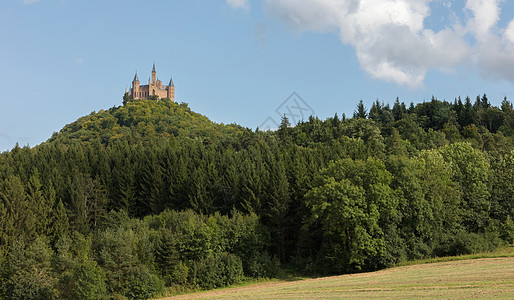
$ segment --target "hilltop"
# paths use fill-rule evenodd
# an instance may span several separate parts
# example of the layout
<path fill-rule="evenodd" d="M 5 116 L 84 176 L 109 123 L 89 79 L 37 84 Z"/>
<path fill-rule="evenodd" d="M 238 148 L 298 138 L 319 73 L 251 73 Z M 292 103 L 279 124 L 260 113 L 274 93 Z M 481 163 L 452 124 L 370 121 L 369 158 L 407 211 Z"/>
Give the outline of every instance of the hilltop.
<path fill-rule="evenodd" d="M 135 143 L 161 139 L 167 140 L 172 137 L 179 139 L 198 139 L 213 142 L 223 141 L 228 142 L 236 140 L 246 129 L 240 126 L 232 124 L 230 125 L 216 124 L 203 115 L 192 111 L 186 103 L 178 104 L 165 98 L 158 101 L 152 100 L 136 100 L 128 102 L 122 106 L 91 113 L 67 125 L 58 132 L 53 134 L 47 142 L 58 142 L 64 144 L 89 143 L 99 143 L 106 146 L 117 140 L 128 140 Z"/>

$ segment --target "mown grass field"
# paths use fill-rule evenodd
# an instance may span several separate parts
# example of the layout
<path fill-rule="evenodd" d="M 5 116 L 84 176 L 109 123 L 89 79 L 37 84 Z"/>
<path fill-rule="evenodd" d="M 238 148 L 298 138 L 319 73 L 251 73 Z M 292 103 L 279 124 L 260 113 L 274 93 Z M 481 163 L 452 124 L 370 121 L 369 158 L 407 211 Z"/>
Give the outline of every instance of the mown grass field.
<path fill-rule="evenodd" d="M 453 299 L 480 298 L 487 298 L 514 299 L 514 247 L 507 247 L 500 251 L 490 254 L 437 259 L 424 261 L 420 261 L 416 264 L 392 268 L 374 272 L 292 281 L 272 281 L 225 289 L 182 295 L 162 299 L 294 299 L 352 299 L 356 298 L 367 299 L 400 298 L 404 299 L 423 298 L 449 298 Z"/>

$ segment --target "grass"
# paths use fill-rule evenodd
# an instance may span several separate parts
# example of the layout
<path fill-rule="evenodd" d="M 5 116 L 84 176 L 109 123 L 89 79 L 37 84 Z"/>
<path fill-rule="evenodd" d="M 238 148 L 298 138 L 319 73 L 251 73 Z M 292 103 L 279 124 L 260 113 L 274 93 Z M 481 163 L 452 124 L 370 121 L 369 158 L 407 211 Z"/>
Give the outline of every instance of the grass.
<path fill-rule="evenodd" d="M 281 269 L 279 273 L 276 278 L 253 278 L 247 279 L 237 284 L 227 287 L 219 288 L 215 290 L 218 291 L 241 287 L 245 287 L 250 286 L 263 284 L 280 283 L 296 281 L 304 280 L 309 279 L 314 277 L 299 276 L 301 275 L 295 275 L 294 271 Z M 186 287 L 178 286 L 176 287 L 171 287 L 167 288 L 166 295 L 169 298 L 161 298 L 164 299 L 171 299 L 171 296 L 175 296 L 186 295 L 195 293 L 199 293 L 206 292 L 199 289 L 188 288 Z"/>
<path fill-rule="evenodd" d="M 502 298 L 509 299 L 514 296 L 514 246 L 500 248 L 496 252 L 413 261 L 400 266 L 375 272 L 319 278 L 303 278 L 291 276 L 280 279 L 256 281 L 235 287 L 183 295 L 167 299 L 320 299 L 363 298 L 367 299 L 398 298 L 402 299 L 423 298 Z"/>

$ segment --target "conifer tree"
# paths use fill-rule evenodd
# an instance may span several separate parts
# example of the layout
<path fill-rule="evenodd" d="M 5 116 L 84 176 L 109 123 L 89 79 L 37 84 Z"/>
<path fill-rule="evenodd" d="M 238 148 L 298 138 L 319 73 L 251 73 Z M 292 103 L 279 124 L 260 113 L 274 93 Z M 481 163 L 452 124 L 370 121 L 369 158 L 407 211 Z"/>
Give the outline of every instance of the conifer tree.
<path fill-rule="evenodd" d="M 70 227 L 67 213 L 63 203 L 60 199 L 56 206 L 53 210 L 52 218 L 51 234 L 53 238 L 54 243 L 65 236 L 69 236 L 70 232 Z"/>
<path fill-rule="evenodd" d="M 363 119 L 367 118 L 367 111 L 363 103 L 363 100 L 360 100 L 358 105 L 357 106 L 355 112 L 354 110 L 353 118 L 363 118 Z"/>

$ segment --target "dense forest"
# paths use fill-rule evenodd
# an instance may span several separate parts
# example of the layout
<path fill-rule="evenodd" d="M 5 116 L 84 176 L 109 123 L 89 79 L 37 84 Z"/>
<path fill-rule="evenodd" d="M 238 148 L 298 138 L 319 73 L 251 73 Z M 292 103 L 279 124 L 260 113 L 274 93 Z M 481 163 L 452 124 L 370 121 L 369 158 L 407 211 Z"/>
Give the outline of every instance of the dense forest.
<path fill-rule="evenodd" d="M 392 106 L 376 101 L 368 111 L 360 101 L 352 117 L 336 115 L 323 121 L 315 117 L 291 125 L 285 115 L 278 130 L 262 132 L 235 125 L 215 124 L 206 117 L 191 111 L 185 103 L 177 104 L 165 99 L 158 101 L 140 100 L 90 114 L 66 126 L 44 143 L 32 148 L 19 146 L 0 154 L 0 299 L 148 299 L 166 290 L 208 289 L 225 286 L 250 278 L 273 277 L 283 266 L 305 274 L 336 274 L 377 270 L 408 260 L 491 250 L 514 240 L 514 111 L 512 103 L 505 99 L 497 108 L 484 96 L 449 102 L 435 99 L 408 106 L 397 99 Z"/>

